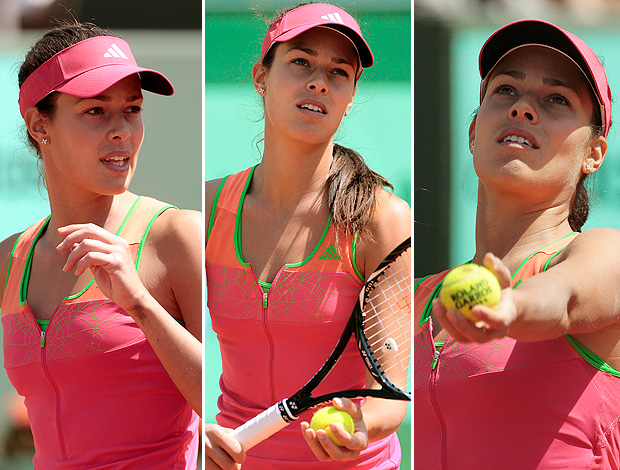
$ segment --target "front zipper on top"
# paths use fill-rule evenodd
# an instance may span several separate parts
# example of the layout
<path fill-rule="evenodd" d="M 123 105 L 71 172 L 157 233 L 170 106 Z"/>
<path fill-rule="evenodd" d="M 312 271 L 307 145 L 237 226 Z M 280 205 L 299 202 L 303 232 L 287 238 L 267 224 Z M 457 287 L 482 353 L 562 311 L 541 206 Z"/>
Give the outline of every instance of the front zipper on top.
<path fill-rule="evenodd" d="M 429 394 L 432 405 L 440 425 L 441 431 L 441 469 L 443 470 L 447 468 L 446 453 L 447 435 L 445 422 L 439 406 L 435 392 L 435 384 L 438 372 L 437 367 L 441 351 L 445 348 L 445 342 L 438 350 L 436 346 L 431 367 L 431 374 L 429 382 Z"/>
<path fill-rule="evenodd" d="M 263 328 L 269 347 L 268 370 L 269 387 L 271 400 L 272 402 L 276 402 L 276 395 L 274 379 L 275 359 L 275 345 L 269 328 L 268 319 L 268 291 L 262 293 L 262 320 Z"/>
<path fill-rule="evenodd" d="M 66 460 L 68 459 L 61 423 L 61 402 L 59 389 L 52 377 L 47 365 L 46 354 L 46 331 L 41 330 L 41 364 L 44 374 L 50 383 L 56 396 L 56 418 L 57 422 L 56 424 L 58 437 L 62 460 Z"/>

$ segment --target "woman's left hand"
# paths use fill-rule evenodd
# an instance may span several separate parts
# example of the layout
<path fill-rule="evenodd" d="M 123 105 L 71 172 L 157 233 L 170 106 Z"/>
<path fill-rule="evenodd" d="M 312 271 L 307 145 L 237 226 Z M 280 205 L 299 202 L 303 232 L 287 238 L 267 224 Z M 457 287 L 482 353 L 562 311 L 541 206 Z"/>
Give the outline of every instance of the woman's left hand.
<path fill-rule="evenodd" d="M 507 336 L 511 326 L 517 318 L 517 311 L 513 297 L 513 291 L 511 287 L 511 277 L 508 269 L 499 258 L 490 253 L 486 253 L 483 264 L 495 274 L 502 289 L 500 301 L 495 310 L 482 305 L 472 307 L 471 312 L 479 321 L 473 323 L 456 310 L 447 311 L 439 299 L 433 300 L 433 312 L 441 324 L 456 341 L 463 343 L 473 342 L 478 343 L 487 342 Z"/>
<path fill-rule="evenodd" d="M 100 290 L 109 298 L 130 314 L 134 311 L 145 297 L 149 295 L 147 290 L 139 278 L 127 241 L 94 224 L 75 224 L 59 228 L 58 232 L 66 238 L 56 247 L 60 251 L 71 250 L 63 269 L 67 272 L 74 270 L 76 275 L 82 274 L 86 269 L 90 269 Z"/>
<path fill-rule="evenodd" d="M 360 406 L 347 398 L 335 398 L 331 403 L 338 409 L 348 412 L 353 419 L 354 425 L 354 433 L 350 434 L 341 426 L 337 424 L 330 425 L 331 431 L 344 446 L 340 446 L 336 445 L 325 431 L 321 429 L 315 432 L 307 421 L 301 423 L 302 434 L 318 460 L 322 461 L 335 460 L 353 460 L 359 457 L 361 451 L 367 448 L 369 441 L 366 426 L 363 419 L 363 414 Z"/>

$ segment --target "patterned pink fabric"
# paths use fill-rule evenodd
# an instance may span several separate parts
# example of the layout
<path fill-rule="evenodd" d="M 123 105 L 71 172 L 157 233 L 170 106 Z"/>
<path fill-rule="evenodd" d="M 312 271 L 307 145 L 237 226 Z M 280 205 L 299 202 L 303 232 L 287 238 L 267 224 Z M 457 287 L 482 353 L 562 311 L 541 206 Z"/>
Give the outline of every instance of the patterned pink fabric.
<path fill-rule="evenodd" d="M 424 323 L 422 332 L 415 337 L 414 401 L 414 467 L 428 470 L 442 469 L 477 470 L 484 468 L 510 470 L 537 469 L 542 470 L 573 469 L 619 469 L 620 431 L 617 425 L 620 414 L 620 378 L 597 369 L 588 363 L 573 349 L 565 338 L 536 342 L 521 342 L 506 338 L 484 344 L 459 344 L 450 337 L 438 352 L 432 337 L 432 317 Z M 431 297 L 434 288 L 445 277 L 445 272 L 427 279 L 416 289 L 414 300 L 417 319 Z M 542 271 L 540 257 L 531 257 L 531 263 L 538 263 Z"/>
<path fill-rule="evenodd" d="M 278 401 L 291 396 L 311 378 L 331 353 L 349 317 L 362 285 L 353 270 L 349 256 L 328 259 L 319 257 L 336 241 L 332 224 L 312 257 L 303 264 L 283 267 L 275 277 L 266 297 L 251 267 L 237 259 L 235 253 L 236 211 L 244 195 L 243 188 L 250 173 L 246 171 L 229 177 L 218 201 L 214 224 L 206 248 L 207 294 L 212 326 L 219 339 L 223 370 L 220 380 L 221 395 L 218 401 L 218 424 L 233 429 Z M 351 469 L 397 469 L 401 458 L 400 446 L 396 435 L 371 444 L 356 462 L 319 462 L 302 438 L 299 422 L 310 420 L 314 410 L 309 410 L 295 422 L 249 451 L 243 470 Z M 329 391 L 363 387 L 365 382 L 365 367 L 353 340 L 334 370 L 313 394 L 318 395 Z"/>
<path fill-rule="evenodd" d="M 41 330 L 27 302 L 21 306 L 15 295 L 5 296 L 2 311 L 4 365 L 10 380 L 20 395 L 24 396 L 34 437 L 36 452 L 33 461 L 36 469 L 131 470 L 173 469 L 188 470 L 196 468 L 199 441 L 197 416 L 175 386 L 140 329 L 130 316 L 102 294 L 94 284 L 77 299 L 63 301 L 53 314 L 43 340 Z M 36 226 L 22 235 L 15 252 L 6 289 L 19 289 L 25 260 L 37 230 Z M 136 252 L 138 244 L 132 244 L 132 252 Z"/>

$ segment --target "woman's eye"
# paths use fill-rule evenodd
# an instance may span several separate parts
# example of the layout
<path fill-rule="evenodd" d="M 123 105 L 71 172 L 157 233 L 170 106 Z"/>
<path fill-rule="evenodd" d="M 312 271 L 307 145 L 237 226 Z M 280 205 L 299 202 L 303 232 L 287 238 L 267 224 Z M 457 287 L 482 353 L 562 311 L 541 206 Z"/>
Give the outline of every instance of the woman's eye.
<path fill-rule="evenodd" d="M 496 87 L 495 93 L 499 94 L 514 95 L 515 93 L 514 89 L 512 87 L 505 85 L 498 85 L 500 86 Z"/>
<path fill-rule="evenodd" d="M 97 108 L 92 108 L 85 111 L 86 115 L 87 114 L 95 115 L 104 114 L 104 110 L 102 108 L 96 107 Z"/>
<path fill-rule="evenodd" d="M 308 61 L 304 59 L 300 58 L 297 58 L 292 60 L 292 63 L 294 63 L 298 65 L 304 65 L 304 66 L 308 64 Z"/>
<path fill-rule="evenodd" d="M 142 107 L 135 105 L 137 106 L 130 106 L 127 110 L 127 112 L 137 114 L 142 112 Z"/>
<path fill-rule="evenodd" d="M 348 77 L 349 75 L 345 70 L 341 69 L 336 69 L 332 72 L 335 74 L 341 75 L 345 77 Z"/>
<path fill-rule="evenodd" d="M 555 104 L 569 105 L 569 103 L 567 99 L 564 96 L 560 95 L 554 95 L 550 98 L 550 102 L 551 102 Z"/>

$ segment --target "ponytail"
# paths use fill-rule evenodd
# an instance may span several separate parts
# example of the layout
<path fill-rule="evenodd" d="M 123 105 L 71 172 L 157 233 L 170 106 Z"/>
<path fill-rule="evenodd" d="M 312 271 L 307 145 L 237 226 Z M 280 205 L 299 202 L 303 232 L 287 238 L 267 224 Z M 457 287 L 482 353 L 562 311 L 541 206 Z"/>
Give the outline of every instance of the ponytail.
<path fill-rule="evenodd" d="M 359 153 L 334 143 L 333 154 L 333 160 L 327 177 L 328 201 L 337 237 L 341 234 L 356 234 L 360 236 L 368 235 L 368 225 L 376 205 L 376 194 L 378 189 L 385 187 L 393 190 L 393 186 L 382 176 L 370 169 Z"/>

